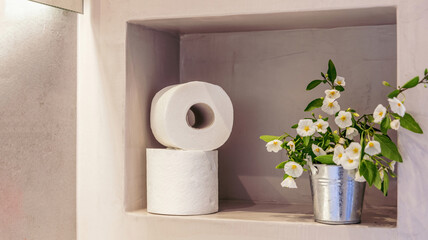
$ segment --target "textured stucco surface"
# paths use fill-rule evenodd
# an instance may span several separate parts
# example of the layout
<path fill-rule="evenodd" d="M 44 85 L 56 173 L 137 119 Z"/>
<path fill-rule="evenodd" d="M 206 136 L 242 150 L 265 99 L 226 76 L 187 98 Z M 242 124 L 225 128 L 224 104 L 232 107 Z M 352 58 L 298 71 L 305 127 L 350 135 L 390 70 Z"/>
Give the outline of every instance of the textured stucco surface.
<path fill-rule="evenodd" d="M 75 212 L 76 194 L 75 185 L 76 166 L 75 162 L 76 156 L 76 31 L 77 16 L 72 13 L 24 0 L 0 0 L 0 240 L 71 240 L 76 238 L 76 216 Z"/>

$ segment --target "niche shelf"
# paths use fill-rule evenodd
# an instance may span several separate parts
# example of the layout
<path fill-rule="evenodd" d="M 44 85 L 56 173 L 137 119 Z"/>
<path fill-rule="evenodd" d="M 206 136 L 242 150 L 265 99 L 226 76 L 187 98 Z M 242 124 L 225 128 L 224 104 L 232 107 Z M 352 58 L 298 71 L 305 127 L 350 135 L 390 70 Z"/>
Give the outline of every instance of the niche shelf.
<path fill-rule="evenodd" d="M 382 87 L 381 80 L 396 79 L 396 9 L 392 6 L 375 8 L 308 12 L 280 13 L 165 19 L 132 20 L 128 22 L 126 46 L 127 52 L 126 132 L 125 197 L 125 208 L 130 216 L 146 219 L 152 231 L 158 231 L 168 236 L 165 226 L 174 226 L 171 231 L 182 236 L 189 236 L 200 233 L 215 232 L 214 236 L 247 230 L 251 232 L 255 225 L 270 231 L 280 228 L 290 229 L 290 236 L 303 237 L 310 233 L 293 230 L 296 224 L 312 233 L 331 231 L 331 226 L 313 223 L 311 200 L 308 177 L 303 177 L 297 181 L 299 190 L 281 189 L 282 171 L 273 168 L 285 156 L 265 152 L 264 144 L 257 137 L 263 134 L 275 134 L 285 130 L 294 133 L 289 127 L 305 116 L 303 110 L 308 102 L 316 96 L 323 96 L 322 88 L 309 93 L 304 90 L 308 82 L 319 77 L 320 71 L 326 71 L 328 58 L 333 59 L 340 75 L 347 79 L 347 88 L 359 91 L 344 91 L 340 105 L 351 106 L 362 112 L 371 112 L 377 104 L 385 102 L 388 89 Z M 230 139 L 219 151 L 220 213 L 201 216 L 165 216 L 148 214 L 145 210 L 146 204 L 145 149 L 151 147 L 163 148 L 154 138 L 150 130 L 149 117 L 151 99 L 161 89 L 169 85 L 195 80 L 213 83 L 222 86 L 232 99 L 235 112 L 234 128 Z M 385 199 L 377 189 L 367 189 L 362 224 L 358 225 L 336 226 L 334 239 L 364 232 L 374 239 L 396 234 L 396 182 L 392 182 L 389 196 Z M 198 230 L 191 226 L 198 221 Z M 369 94 L 369 99 L 362 97 Z"/>

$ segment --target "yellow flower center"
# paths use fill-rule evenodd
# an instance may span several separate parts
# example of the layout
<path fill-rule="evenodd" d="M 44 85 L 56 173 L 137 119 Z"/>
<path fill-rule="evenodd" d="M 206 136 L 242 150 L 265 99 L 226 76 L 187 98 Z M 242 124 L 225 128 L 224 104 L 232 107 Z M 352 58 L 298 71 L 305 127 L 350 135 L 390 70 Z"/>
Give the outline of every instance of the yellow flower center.
<path fill-rule="evenodd" d="M 400 107 L 401 107 L 401 103 L 396 104 Z"/>
<path fill-rule="evenodd" d="M 381 112 L 383 111 L 379 112 L 379 116 L 383 116 L 383 112 Z"/>
<path fill-rule="evenodd" d="M 337 81 L 337 82 L 340 86 L 342 83 L 341 81 Z"/>
<path fill-rule="evenodd" d="M 339 153 L 338 156 L 340 158 L 344 155 L 341 153 Z"/>
<path fill-rule="evenodd" d="M 320 152 L 319 148 L 316 148 L 315 150 L 316 152 Z"/>
<path fill-rule="evenodd" d="M 273 144 L 276 145 L 279 143 L 275 141 L 274 140 Z"/>
<path fill-rule="evenodd" d="M 369 147 L 374 147 L 374 143 L 370 142 L 369 145 Z"/>
<path fill-rule="evenodd" d="M 322 124 L 320 123 L 317 125 L 318 129 L 322 129 Z"/>
<path fill-rule="evenodd" d="M 331 94 L 330 95 L 334 96 L 335 94 L 335 92 L 333 91 L 329 93 Z"/>
<path fill-rule="evenodd" d="M 358 148 L 354 148 L 353 151 L 354 153 L 358 153 L 359 149 Z"/>
<path fill-rule="evenodd" d="M 353 162 L 353 160 L 352 159 L 348 159 L 348 161 L 351 165 Z"/>
<path fill-rule="evenodd" d="M 346 116 L 344 115 L 343 115 L 339 118 L 343 121 L 347 120 L 346 119 Z"/>
<path fill-rule="evenodd" d="M 332 108 L 333 106 L 333 102 L 330 102 L 328 105 L 328 107 Z"/>
<path fill-rule="evenodd" d="M 305 126 L 304 129 L 306 132 L 310 130 L 310 127 L 309 126 Z"/>
<path fill-rule="evenodd" d="M 296 165 L 291 165 L 293 166 L 290 168 L 295 169 L 298 167 Z"/>

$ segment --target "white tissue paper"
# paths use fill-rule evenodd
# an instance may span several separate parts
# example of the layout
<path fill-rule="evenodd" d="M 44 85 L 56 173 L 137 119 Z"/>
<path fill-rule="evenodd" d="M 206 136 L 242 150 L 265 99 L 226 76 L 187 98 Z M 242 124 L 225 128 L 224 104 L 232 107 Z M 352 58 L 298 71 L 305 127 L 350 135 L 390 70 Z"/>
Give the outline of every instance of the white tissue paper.
<path fill-rule="evenodd" d="M 231 134 L 233 123 L 233 108 L 231 100 L 225 91 L 220 87 L 216 85 L 208 83 L 195 81 L 171 86 L 164 88 L 156 94 L 152 101 L 150 119 L 151 129 L 156 139 L 163 145 L 167 147 L 189 150 L 203 150 L 208 151 L 216 149 L 223 145 L 227 140 Z"/>
<path fill-rule="evenodd" d="M 195 215 L 213 213 L 218 211 L 218 151 L 193 151 L 166 149 L 159 149 L 147 148 L 147 211 L 151 213 L 173 215 Z"/>

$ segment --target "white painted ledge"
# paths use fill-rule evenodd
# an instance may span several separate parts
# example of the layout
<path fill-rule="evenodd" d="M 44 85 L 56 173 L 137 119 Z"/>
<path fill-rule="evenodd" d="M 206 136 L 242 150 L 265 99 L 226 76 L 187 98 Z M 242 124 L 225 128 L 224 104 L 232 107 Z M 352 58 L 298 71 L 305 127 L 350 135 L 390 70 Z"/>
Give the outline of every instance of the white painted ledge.
<path fill-rule="evenodd" d="M 145 219 L 144 223 L 149 225 L 147 234 L 152 234 L 161 239 L 161 234 L 166 240 L 168 236 L 180 236 L 176 239 L 185 239 L 189 238 L 196 239 L 195 235 L 201 234 L 206 239 L 219 239 L 218 236 L 222 236 L 222 239 L 231 239 L 238 234 L 242 239 L 243 233 L 250 239 L 285 239 L 280 237 L 285 236 L 291 237 L 286 239 L 306 239 L 305 236 L 316 236 L 314 239 L 322 239 L 337 240 L 348 239 L 346 236 L 352 235 L 367 236 L 365 240 L 372 239 L 395 239 L 396 235 L 396 209 L 392 207 L 370 208 L 366 207 L 363 209 L 362 224 L 342 225 L 329 225 L 317 223 L 313 220 L 312 206 L 303 205 L 263 204 L 255 204 L 250 202 L 234 201 L 223 201 L 220 205 L 220 211 L 214 214 L 193 216 L 174 216 L 151 214 L 144 209 L 127 213 L 129 216 L 139 219 Z M 253 230 L 259 234 L 264 232 L 263 238 L 257 238 L 257 235 L 252 235 Z M 329 234 L 316 235 L 321 232 L 331 233 Z"/>

